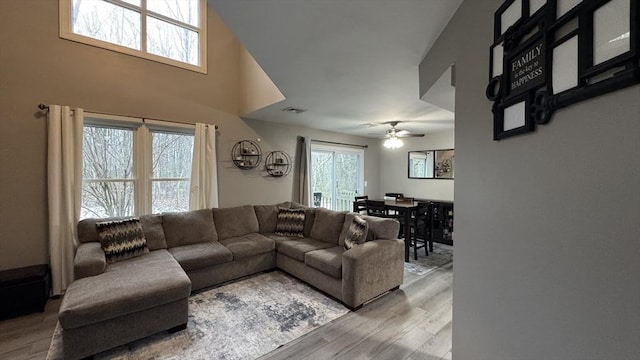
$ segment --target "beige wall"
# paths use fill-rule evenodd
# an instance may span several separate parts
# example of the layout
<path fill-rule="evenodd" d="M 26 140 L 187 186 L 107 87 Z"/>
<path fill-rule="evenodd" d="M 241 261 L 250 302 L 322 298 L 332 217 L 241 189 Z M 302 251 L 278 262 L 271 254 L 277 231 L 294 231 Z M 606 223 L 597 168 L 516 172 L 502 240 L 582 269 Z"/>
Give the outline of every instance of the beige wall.
<path fill-rule="evenodd" d="M 380 194 L 376 194 L 382 196 L 386 192 L 402 192 L 406 196 L 424 199 L 443 200 L 453 201 L 454 197 L 454 180 L 440 179 L 408 179 L 408 151 L 424 150 L 445 149 L 454 148 L 454 130 L 427 134 L 421 138 L 403 138 L 404 145 L 402 148 L 392 150 L 383 148 L 380 151 Z"/>
<path fill-rule="evenodd" d="M 484 96 L 488 78 L 489 47 L 492 42 L 493 15 L 503 0 L 465 0 L 420 66 L 421 89 L 426 89 L 450 63 L 456 63 L 456 177 L 455 182 L 456 228 L 453 293 L 453 359 L 633 359 L 640 354 L 640 215 L 640 120 L 640 84 L 579 103 L 555 113 L 549 124 L 538 127 L 536 132 L 493 142 L 491 104 Z"/>
<path fill-rule="evenodd" d="M 219 188 L 221 206 L 290 200 L 292 192 L 292 175 L 279 179 L 266 178 L 257 171 L 241 171 L 232 166 L 230 152 L 234 142 L 262 137 L 265 150 L 276 149 L 293 150 L 297 135 L 308 135 L 321 138 L 338 138 L 339 135 L 302 129 L 291 129 L 283 126 L 244 121 L 238 117 L 242 90 L 240 84 L 240 44 L 212 11 L 208 14 L 208 74 L 203 74 L 58 38 L 58 2 L 37 0 L 2 0 L 0 4 L 0 269 L 48 262 L 47 237 L 46 151 L 46 120 L 36 109 L 38 103 L 71 105 L 91 111 L 160 119 L 189 123 L 201 122 L 218 124 Z M 371 150 L 366 157 L 373 163 L 377 163 L 377 152 Z M 371 165 L 368 170 L 377 177 L 377 166 Z M 361 140 L 350 137 L 346 139 L 357 143 Z"/>
<path fill-rule="evenodd" d="M 285 99 L 285 98 L 278 88 L 246 49 L 243 46 L 240 53 L 240 85 L 242 89 L 240 101 L 240 109 L 239 114 L 244 115 Z"/>

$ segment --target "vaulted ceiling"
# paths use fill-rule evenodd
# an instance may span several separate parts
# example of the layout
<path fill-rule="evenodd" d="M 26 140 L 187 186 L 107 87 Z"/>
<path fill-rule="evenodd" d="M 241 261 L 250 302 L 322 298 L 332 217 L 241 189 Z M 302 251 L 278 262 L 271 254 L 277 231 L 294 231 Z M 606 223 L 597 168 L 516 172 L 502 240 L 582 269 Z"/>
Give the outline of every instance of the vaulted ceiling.
<path fill-rule="evenodd" d="M 406 120 L 402 128 L 417 132 L 433 132 L 454 128 L 454 115 L 443 103 L 451 103 L 446 98 L 452 94 L 450 84 L 445 80 L 442 91 L 433 88 L 430 92 L 442 108 L 419 99 L 418 80 L 418 65 L 446 25 L 462 0 L 245 0 L 208 0 L 210 4 L 287 99 L 244 115 L 249 118 L 372 137 L 383 135 L 388 126 L 377 125 L 385 121 Z M 304 113 L 282 112 L 286 107 L 305 109 Z"/>

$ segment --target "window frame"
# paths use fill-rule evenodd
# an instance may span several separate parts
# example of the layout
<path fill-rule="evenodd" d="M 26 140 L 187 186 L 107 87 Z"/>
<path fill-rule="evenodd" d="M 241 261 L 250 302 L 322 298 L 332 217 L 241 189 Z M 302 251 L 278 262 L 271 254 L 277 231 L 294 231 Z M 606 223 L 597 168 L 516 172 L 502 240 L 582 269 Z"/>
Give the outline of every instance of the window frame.
<path fill-rule="evenodd" d="M 84 112 L 83 133 L 84 137 L 84 127 L 88 126 L 133 130 L 133 143 L 132 147 L 133 157 L 133 178 L 124 180 L 133 182 L 133 214 L 124 216 L 138 216 L 152 214 L 153 192 L 153 151 L 152 136 L 153 132 L 160 132 L 194 136 L 195 142 L 195 126 L 190 124 L 170 123 L 162 121 L 122 116 Z M 124 179 L 106 179 L 102 181 L 121 181 Z M 81 182 L 85 183 L 84 173 Z"/>
<path fill-rule="evenodd" d="M 205 74 L 207 74 L 207 5 L 206 0 L 198 0 L 200 9 L 199 28 L 176 20 L 161 14 L 146 9 L 146 0 L 142 0 L 140 7 L 125 2 L 121 0 L 101 0 L 126 9 L 133 10 L 140 13 L 141 17 L 141 27 L 140 31 L 141 41 L 141 49 L 139 50 L 78 34 L 73 32 L 72 23 L 73 0 L 59 0 L 59 34 L 60 38 L 109 50 L 181 68 Z M 199 37 L 199 65 L 194 65 L 147 52 L 146 36 L 147 30 L 146 25 L 148 16 L 191 30 L 197 29 Z"/>

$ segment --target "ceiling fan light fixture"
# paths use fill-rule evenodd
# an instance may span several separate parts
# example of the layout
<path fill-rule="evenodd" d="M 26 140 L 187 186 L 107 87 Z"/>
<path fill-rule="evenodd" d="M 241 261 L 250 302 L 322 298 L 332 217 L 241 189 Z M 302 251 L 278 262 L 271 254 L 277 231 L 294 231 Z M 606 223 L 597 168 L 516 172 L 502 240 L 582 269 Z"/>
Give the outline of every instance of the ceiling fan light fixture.
<path fill-rule="evenodd" d="M 391 138 L 386 139 L 384 143 L 383 144 L 384 147 L 390 149 L 396 149 L 401 147 L 404 145 L 402 140 L 395 136 L 389 137 Z"/>

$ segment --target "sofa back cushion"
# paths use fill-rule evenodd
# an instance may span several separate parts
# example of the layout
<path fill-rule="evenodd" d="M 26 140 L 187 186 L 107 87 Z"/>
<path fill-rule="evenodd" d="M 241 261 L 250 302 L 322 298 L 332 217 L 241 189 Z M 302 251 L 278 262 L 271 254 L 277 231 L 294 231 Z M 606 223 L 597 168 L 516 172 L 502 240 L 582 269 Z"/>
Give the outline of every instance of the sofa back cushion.
<path fill-rule="evenodd" d="M 222 240 L 233 237 L 245 235 L 251 233 L 255 233 L 259 231 L 259 224 L 253 206 L 249 205 L 234 207 L 226 208 L 217 208 L 213 209 L 213 216 L 218 236 L 218 240 Z"/>
<path fill-rule="evenodd" d="M 164 230 L 162 226 L 162 215 L 156 214 L 152 215 L 144 215 L 140 217 L 140 222 L 142 226 L 149 250 L 167 249 L 167 245 L 165 237 Z"/>
<path fill-rule="evenodd" d="M 311 237 L 311 233 L 315 219 L 315 213 L 316 209 L 314 208 L 306 208 L 305 211 L 305 220 L 303 233 L 305 237 Z"/>
<path fill-rule="evenodd" d="M 162 215 L 144 215 L 140 217 L 140 221 L 147 244 L 149 250 L 166 249 L 167 245 L 162 225 Z M 77 225 L 78 239 L 80 243 L 95 242 L 99 242 L 98 231 L 96 225 L 97 222 L 113 221 L 126 219 L 128 217 L 112 217 L 108 218 L 89 218 L 81 220 Z"/>
<path fill-rule="evenodd" d="M 203 209 L 191 211 L 163 213 L 162 227 L 163 227 L 167 245 L 169 248 L 179 246 L 211 241 L 218 241 L 218 237 L 215 226 L 211 209 Z"/>
<path fill-rule="evenodd" d="M 346 212 L 339 212 L 322 208 L 315 208 L 315 219 L 310 233 L 311 237 L 317 240 L 338 245 L 339 243 L 339 239 L 343 229 L 345 221 L 345 216 Z"/>
<path fill-rule="evenodd" d="M 276 227 L 278 212 L 278 205 L 255 205 L 254 210 L 258 221 L 259 227 L 259 233 L 274 233 Z"/>

